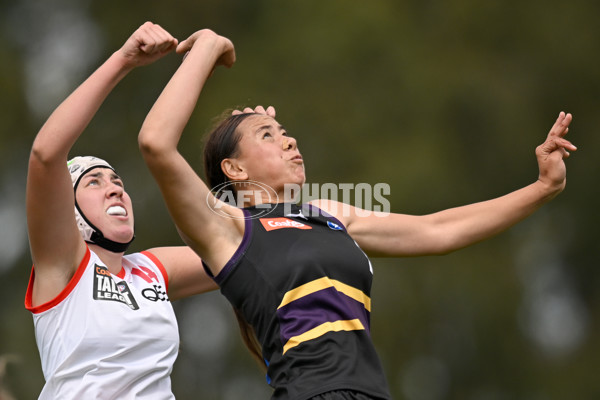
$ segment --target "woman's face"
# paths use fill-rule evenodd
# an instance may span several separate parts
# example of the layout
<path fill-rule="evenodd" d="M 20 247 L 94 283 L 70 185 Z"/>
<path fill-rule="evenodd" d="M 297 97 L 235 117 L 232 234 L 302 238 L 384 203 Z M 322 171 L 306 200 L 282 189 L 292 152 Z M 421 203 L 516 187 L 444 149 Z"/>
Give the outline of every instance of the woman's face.
<path fill-rule="evenodd" d="M 107 239 L 122 243 L 129 242 L 134 236 L 134 220 L 131 199 L 125 191 L 121 178 L 113 171 L 107 168 L 94 168 L 84 175 L 80 181 L 75 194 L 78 205 L 85 216 Z"/>
<path fill-rule="evenodd" d="M 296 140 L 288 135 L 284 128 L 272 117 L 260 114 L 247 117 L 237 128 L 241 135 L 241 139 L 238 146 L 239 154 L 235 159 L 246 175 L 244 179 L 258 182 L 268 185 L 278 193 L 283 191 L 284 185 L 289 184 L 296 184 L 301 186 L 305 181 L 305 172 L 303 160 L 298 149 Z"/>

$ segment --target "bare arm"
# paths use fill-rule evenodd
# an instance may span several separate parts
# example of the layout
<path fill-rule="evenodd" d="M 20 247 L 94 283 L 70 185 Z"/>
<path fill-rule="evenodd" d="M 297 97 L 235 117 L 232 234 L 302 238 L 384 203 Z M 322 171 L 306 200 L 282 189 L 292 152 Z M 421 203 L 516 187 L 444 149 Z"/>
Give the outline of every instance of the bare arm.
<path fill-rule="evenodd" d="M 561 192 L 566 185 L 566 169 L 564 161 L 576 148 L 564 138 L 572 119 L 571 114 L 560 113 L 545 142 L 536 148 L 536 152 L 539 168 L 539 176 L 537 181 L 525 187 L 498 198 L 451 209 L 424 216 L 415 216 L 399 214 L 391 214 L 386 217 L 382 217 L 372 214 L 368 216 L 359 216 L 355 208 L 327 201 L 318 201 L 314 203 L 335 214 L 346 226 L 349 233 L 368 254 L 379 256 L 409 256 L 445 254 L 489 238 L 507 229 L 530 215 Z"/>
<path fill-rule="evenodd" d="M 168 272 L 169 285 L 168 294 L 171 301 L 214 290 L 218 288 L 217 284 L 205 273 L 201 260 L 195 252 L 185 245 L 179 247 L 164 247 L 149 249 L 148 251 L 157 257 Z"/>
<path fill-rule="evenodd" d="M 141 129 L 138 140 L 143 157 L 159 186 L 169 211 L 184 241 L 203 258 L 216 274 L 232 255 L 241 241 L 243 230 L 241 220 L 217 215 L 209 207 L 207 200 L 213 204 L 217 201 L 210 193 L 209 189 L 178 151 L 177 147 L 182 133 L 195 107 L 204 84 L 216 66 L 221 65 L 228 67 L 232 66 L 235 60 L 234 48 L 229 40 L 209 30 L 200 30 L 178 45 L 177 52 L 182 54 L 188 52 L 182 63 L 162 92 L 147 116 Z M 241 210 L 225 205 L 222 209 L 234 216 L 241 216 Z"/>
<path fill-rule="evenodd" d="M 69 151 L 91 120 L 108 95 L 121 79 L 135 67 L 151 63 L 171 51 L 178 42 L 159 26 L 148 22 L 135 31 L 122 48 L 113 54 L 56 109 L 43 126 L 35 138 L 30 155 L 27 183 L 26 203 L 29 238 L 36 275 L 34 290 L 34 302 L 39 304 L 52 298 L 63 289 L 84 255 L 85 245 L 76 226 L 74 211 L 74 194 L 70 177 L 66 166 Z"/>

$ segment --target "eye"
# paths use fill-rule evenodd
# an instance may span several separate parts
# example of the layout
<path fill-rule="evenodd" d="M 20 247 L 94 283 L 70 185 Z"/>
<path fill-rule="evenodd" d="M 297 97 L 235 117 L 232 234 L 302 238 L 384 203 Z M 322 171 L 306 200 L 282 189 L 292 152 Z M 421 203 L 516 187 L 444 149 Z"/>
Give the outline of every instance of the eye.
<path fill-rule="evenodd" d="M 262 137 L 262 139 L 272 138 L 272 137 L 271 133 L 267 132 L 265 132 Z"/>
<path fill-rule="evenodd" d="M 98 179 L 94 178 L 88 181 L 87 186 L 98 185 L 99 183 Z"/>

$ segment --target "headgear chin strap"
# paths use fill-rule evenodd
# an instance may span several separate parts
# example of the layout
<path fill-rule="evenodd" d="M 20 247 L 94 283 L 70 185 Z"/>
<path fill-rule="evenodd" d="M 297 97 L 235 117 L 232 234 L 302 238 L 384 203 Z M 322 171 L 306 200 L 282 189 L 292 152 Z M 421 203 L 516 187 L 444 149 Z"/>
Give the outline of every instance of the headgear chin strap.
<path fill-rule="evenodd" d="M 81 210 L 75 197 L 75 215 L 78 228 L 84 240 L 88 243 L 95 244 L 109 251 L 117 253 L 125 252 L 131 243 L 135 239 L 135 235 L 128 243 L 122 243 L 113 241 L 105 237 L 100 230 L 93 225 L 85 216 Z M 76 191 L 78 185 L 81 179 L 86 173 L 95 168 L 107 168 L 113 171 L 115 169 L 105 161 L 99 158 L 90 156 L 77 156 L 70 160 L 67 164 L 72 181 L 74 191 Z"/>

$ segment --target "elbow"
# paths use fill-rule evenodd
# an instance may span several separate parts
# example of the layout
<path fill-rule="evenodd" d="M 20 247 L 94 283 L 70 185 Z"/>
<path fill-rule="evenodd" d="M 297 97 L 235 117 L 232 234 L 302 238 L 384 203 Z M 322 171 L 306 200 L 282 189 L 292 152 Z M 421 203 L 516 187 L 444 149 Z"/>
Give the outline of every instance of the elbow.
<path fill-rule="evenodd" d="M 29 158 L 29 164 L 32 165 L 41 164 L 45 164 L 47 163 L 49 158 L 45 151 L 39 146 L 36 146 L 34 142 L 34 145 L 31 150 Z"/>
<path fill-rule="evenodd" d="M 152 158 L 158 155 L 161 151 L 161 147 L 157 141 L 153 139 L 154 135 L 150 134 L 146 129 L 142 129 L 138 137 L 138 144 L 140 151 L 145 158 Z"/>
<path fill-rule="evenodd" d="M 152 142 L 149 138 L 148 134 L 144 128 L 143 127 L 138 136 L 138 145 L 140 150 L 143 154 L 152 152 Z"/>
<path fill-rule="evenodd" d="M 59 152 L 54 152 L 34 144 L 31 149 L 28 164 L 28 180 L 37 178 L 50 176 L 54 174 L 58 174 L 67 169 L 67 155 Z"/>
<path fill-rule="evenodd" d="M 30 152 L 29 161 L 29 167 L 44 166 L 46 167 L 58 161 L 66 163 L 67 154 L 59 154 L 50 150 L 48 146 L 44 146 L 35 141 Z"/>
<path fill-rule="evenodd" d="M 153 134 L 156 131 L 150 131 L 142 129 L 138 137 L 138 146 L 144 160 L 151 170 L 163 168 L 177 151 L 176 146 L 170 146 L 168 142 L 158 135 Z"/>

